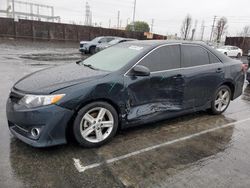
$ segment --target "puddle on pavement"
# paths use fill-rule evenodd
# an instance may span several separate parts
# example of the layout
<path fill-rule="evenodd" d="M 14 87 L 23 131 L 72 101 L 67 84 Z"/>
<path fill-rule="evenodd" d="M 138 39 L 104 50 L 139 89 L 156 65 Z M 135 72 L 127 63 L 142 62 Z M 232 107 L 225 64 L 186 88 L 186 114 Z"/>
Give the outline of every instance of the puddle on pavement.
<path fill-rule="evenodd" d="M 43 61 L 69 61 L 78 60 L 86 57 L 83 56 L 79 53 L 43 53 L 41 54 L 29 54 L 21 55 L 20 58 L 32 60 Z"/>

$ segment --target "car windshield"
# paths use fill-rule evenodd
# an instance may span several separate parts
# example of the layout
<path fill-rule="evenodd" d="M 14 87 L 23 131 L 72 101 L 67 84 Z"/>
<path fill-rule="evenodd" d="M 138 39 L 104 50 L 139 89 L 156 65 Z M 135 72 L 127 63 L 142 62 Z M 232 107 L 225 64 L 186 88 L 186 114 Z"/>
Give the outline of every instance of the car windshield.
<path fill-rule="evenodd" d="M 119 43 L 121 39 L 116 39 L 109 42 L 110 45 L 114 45 Z"/>
<path fill-rule="evenodd" d="M 93 39 L 92 42 L 98 42 L 101 38 L 102 37 L 97 37 Z"/>
<path fill-rule="evenodd" d="M 89 66 L 90 67 L 97 69 L 108 71 L 114 71 L 118 70 L 124 66 L 130 61 L 137 56 L 143 51 L 144 47 L 131 45 L 116 45 L 100 52 L 88 58 L 80 63 L 80 64 Z"/>

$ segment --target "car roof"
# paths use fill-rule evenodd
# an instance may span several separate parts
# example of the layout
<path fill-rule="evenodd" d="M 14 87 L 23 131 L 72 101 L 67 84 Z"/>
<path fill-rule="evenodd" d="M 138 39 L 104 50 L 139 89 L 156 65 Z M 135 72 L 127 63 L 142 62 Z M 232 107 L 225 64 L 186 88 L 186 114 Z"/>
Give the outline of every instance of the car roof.
<path fill-rule="evenodd" d="M 207 46 L 205 42 L 197 41 L 192 41 L 176 40 L 132 40 L 134 41 L 129 41 L 126 43 L 130 43 L 134 45 L 150 46 L 155 47 L 166 44 L 166 45 L 169 44 L 195 44 L 203 46 Z"/>
<path fill-rule="evenodd" d="M 128 44 L 137 46 L 148 47 L 152 49 L 162 45 L 175 44 L 181 44 L 198 45 L 203 47 L 207 49 L 219 58 L 222 62 L 228 61 L 232 60 L 230 58 L 221 53 L 207 45 L 205 42 L 199 41 L 190 41 L 184 40 L 186 41 L 180 40 L 133 40 L 135 41 L 130 41 L 123 43 L 120 44 L 122 45 L 126 45 Z"/>
<path fill-rule="evenodd" d="M 100 38 L 98 37 L 103 38 L 109 37 L 114 38 L 119 38 L 121 37 L 113 36 L 100 36 L 95 38 Z"/>

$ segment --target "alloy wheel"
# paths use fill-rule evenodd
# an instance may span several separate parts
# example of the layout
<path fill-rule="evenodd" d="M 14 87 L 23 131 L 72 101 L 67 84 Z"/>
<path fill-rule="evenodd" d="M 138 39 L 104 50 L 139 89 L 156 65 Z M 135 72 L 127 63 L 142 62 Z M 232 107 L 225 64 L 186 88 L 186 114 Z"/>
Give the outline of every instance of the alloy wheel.
<path fill-rule="evenodd" d="M 107 138 L 111 133 L 113 129 L 114 125 L 114 118 L 112 114 L 108 109 L 101 107 L 96 107 L 91 109 L 83 116 L 83 117 L 80 122 L 80 128 L 81 136 L 86 140 L 89 142 L 93 143 L 97 143 L 101 142 Z"/>
<path fill-rule="evenodd" d="M 226 89 L 221 89 L 218 93 L 216 97 L 216 99 L 214 103 L 214 108 L 219 112 L 223 112 L 228 106 L 230 102 L 230 92 Z"/>

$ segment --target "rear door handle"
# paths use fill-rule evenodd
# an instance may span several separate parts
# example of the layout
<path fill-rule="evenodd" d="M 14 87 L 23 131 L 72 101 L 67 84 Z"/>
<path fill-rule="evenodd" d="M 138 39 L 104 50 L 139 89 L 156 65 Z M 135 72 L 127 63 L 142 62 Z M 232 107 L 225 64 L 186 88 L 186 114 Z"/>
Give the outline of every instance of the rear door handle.
<path fill-rule="evenodd" d="M 223 72 L 222 68 L 218 68 L 216 71 L 216 73 L 220 73 Z"/>
<path fill-rule="evenodd" d="M 184 76 L 180 74 L 177 75 L 172 78 L 176 79 L 180 79 L 185 77 Z"/>

